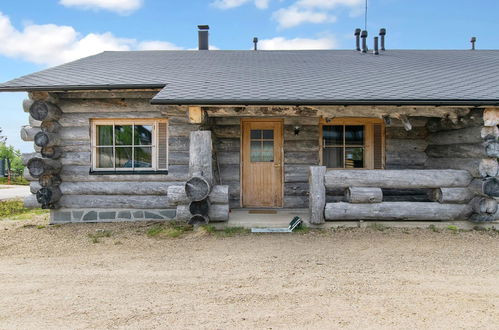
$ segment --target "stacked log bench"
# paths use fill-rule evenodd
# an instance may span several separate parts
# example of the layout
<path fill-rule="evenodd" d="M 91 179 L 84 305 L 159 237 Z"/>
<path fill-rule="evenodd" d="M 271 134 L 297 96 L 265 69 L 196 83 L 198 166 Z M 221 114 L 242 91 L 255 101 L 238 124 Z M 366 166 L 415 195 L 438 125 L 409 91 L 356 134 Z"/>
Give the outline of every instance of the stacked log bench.
<path fill-rule="evenodd" d="M 214 179 L 212 159 L 212 140 L 210 131 L 196 131 L 190 133 L 189 164 L 189 179 L 182 185 L 169 186 L 167 195 L 169 204 L 176 205 L 177 209 L 176 216 L 176 220 L 186 221 L 192 225 L 208 224 L 209 222 L 228 221 L 229 217 L 229 187 L 226 185 L 213 185 Z"/>
<path fill-rule="evenodd" d="M 62 167 L 60 159 L 62 155 L 60 147 L 59 148 L 61 126 L 58 121 L 61 117 L 62 112 L 57 105 L 46 100 L 38 100 L 26 99 L 23 103 L 24 110 L 30 114 L 30 122 L 36 121 L 40 123 L 40 128 L 34 128 L 30 126 L 23 127 L 21 131 L 21 138 L 25 141 L 34 141 L 36 148 L 40 151 L 37 153 L 24 155 L 23 160 L 28 172 L 24 175 L 33 180 L 38 179 L 39 189 L 33 192 L 35 195 L 30 196 L 25 199 L 25 207 L 40 207 L 47 209 L 55 209 L 59 207 L 58 203 L 62 196 L 60 187 L 61 181 L 60 174 Z"/>
<path fill-rule="evenodd" d="M 467 170 L 325 170 L 319 171 L 312 166 L 310 172 L 311 224 L 320 224 L 327 220 L 413 220 L 430 221 L 453 220 L 466 220 L 474 210 L 485 212 L 493 211 L 494 207 L 481 199 L 477 199 L 469 187 L 473 178 Z M 389 202 L 383 201 L 382 188 L 391 189 L 431 189 L 433 202 Z M 346 202 L 325 203 L 325 189 L 344 189 Z M 316 211 L 312 213 L 312 207 L 319 207 L 324 204 L 324 215 Z M 314 181 L 320 181 L 320 172 L 325 173 L 323 176 L 324 184 L 313 184 Z"/>

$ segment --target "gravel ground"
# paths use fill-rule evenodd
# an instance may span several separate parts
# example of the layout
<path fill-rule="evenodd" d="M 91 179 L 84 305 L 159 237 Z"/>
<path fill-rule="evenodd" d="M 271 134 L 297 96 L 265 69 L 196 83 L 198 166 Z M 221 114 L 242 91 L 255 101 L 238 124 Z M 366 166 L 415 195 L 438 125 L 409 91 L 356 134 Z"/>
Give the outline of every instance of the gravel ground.
<path fill-rule="evenodd" d="M 499 329 L 499 234 L 495 232 L 463 232 L 372 228 L 291 234 L 247 235 L 224 237 L 199 231 L 176 238 L 150 238 L 146 234 L 148 224 L 85 224 L 42 227 L 45 220 L 29 221 L 0 221 L 0 328 L 52 329 L 139 328 L 225 329 L 242 328 L 252 329 L 337 328 L 454 328 Z M 108 229 L 112 234 L 94 243 L 88 236 Z"/>

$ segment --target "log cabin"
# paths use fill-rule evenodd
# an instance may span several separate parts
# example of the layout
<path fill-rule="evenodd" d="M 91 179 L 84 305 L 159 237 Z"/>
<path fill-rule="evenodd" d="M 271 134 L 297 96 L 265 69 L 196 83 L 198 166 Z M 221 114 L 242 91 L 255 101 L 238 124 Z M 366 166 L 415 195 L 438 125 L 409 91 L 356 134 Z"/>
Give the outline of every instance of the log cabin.
<path fill-rule="evenodd" d="M 309 223 L 321 226 L 328 221 L 361 220 L 434 221 L 457 220 L 490 223 L 498 219 L 499 176 L 499 50 L 389 50 L 384 47 L 385 30 L 380 31 L 381 49 L 376 36 L 374 51 L 368 50 L 364 38 L 361 49 L 357 30 L 357 50 L 349 50 L 241 51 L 207 50 L 208 26 L 200 26 L 199 51 L 109 51 L 18 78 L 0 85 L 0 91 L 19 91 L 29 93 L 22 107 L 29 115 L 29 124 L 21 129 L 22 140 L 34 142 L 34 152 L 25 156 L 26 178 L 31 181 L 32 194 L 24 203 L 29 207 L 42 207 L 51 209 L 51 223 L 153 220 L 181 220 L 193 224 L 229 221 L 231 209 L 309 209 Z"/>

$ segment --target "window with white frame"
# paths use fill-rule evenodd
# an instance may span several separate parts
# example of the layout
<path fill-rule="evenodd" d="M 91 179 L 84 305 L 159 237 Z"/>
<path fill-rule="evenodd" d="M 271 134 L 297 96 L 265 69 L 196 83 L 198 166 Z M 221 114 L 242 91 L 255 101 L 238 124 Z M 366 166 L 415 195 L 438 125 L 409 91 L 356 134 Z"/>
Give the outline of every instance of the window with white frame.
<path fill-rule="evenodd" d="M 92 121 L 92 171 L 156 171 L 167 170 L 168 137 L 167 132 L 167 121 L 163 119 L 152 119 L 130 120 L 121 119 L 107 120 L 96 119 Z"/>

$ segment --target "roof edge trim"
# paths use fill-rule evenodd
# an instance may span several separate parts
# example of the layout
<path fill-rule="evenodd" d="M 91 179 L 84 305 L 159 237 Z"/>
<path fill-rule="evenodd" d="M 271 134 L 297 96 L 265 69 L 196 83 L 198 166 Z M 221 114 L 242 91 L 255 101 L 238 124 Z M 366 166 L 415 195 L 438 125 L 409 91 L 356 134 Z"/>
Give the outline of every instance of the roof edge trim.
<path fill-rule="evenodd" d="M 157 99 L 153 98 L 150 104 L 161 105 L 191 105 L 202 106 L 221 105 L 248 106 L 252 105 L 293 106 L 314 106 L 337 105 L 402 105 L 411 105 L 434 106 L 438 105 L 455 106 L 499 106 L 499 99 L 485 100 L 476 100 L 472 99 L 466 100 L 448 100 L 430 99 L 426 100 L 416 99 L 390 100 L 351 100 L 347 99 L 343 100 L 298 100 L 294 101 L 284 100 L 263 100 L 259 101 L 251 100 L 208 100 L 186 99 L 181 100 L 165 99 Z"/>
<path fill-rule="evenodd" d="M 82 90 L 109 90 L 132 89 L 160 89 L 164 88 L 167 84 L 145 84 L 135 85 L 91 85 L 85 86 L 71 85 L 49 86 L 14 86 L 0 87 L 0 92 L 19 92 L 42 91 L 59 91 Z"/>

